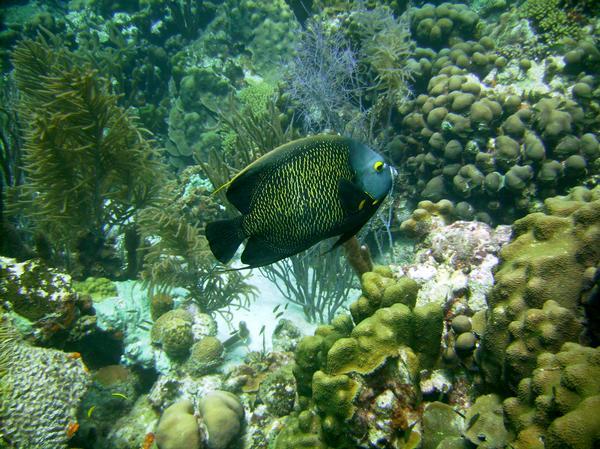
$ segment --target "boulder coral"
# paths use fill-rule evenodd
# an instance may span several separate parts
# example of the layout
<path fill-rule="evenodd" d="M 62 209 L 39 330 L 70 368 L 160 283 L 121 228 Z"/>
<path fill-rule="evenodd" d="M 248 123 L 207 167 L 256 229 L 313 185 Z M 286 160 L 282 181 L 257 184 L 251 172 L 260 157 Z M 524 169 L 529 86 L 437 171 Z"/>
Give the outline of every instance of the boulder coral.
<path fill-rule="evenodd" d="M 590 449 L 597 446 L 600 439 L 600 424 L 597 418 L 600 413 L 600 348 L 585 347 L 575 343 L 565 343 L 558 353 L 543 353 L 539 355 L 536 367 L 531 376 L 523 379 L 519 384 L 516 397 L 507 398 L 504 402 L 504 412 L 509 424 L 518 434 L 513 446 L 517 449 L 567 448 Z"/>
<path fill-rule="evenodd" d="M 411 11 L 411 28 L 417 43 L 431 48 L 417 47 L 408 62 L 414 69 L 414 100 L 403 105 L 396 128 L 401 130 L 388 145 L 389 154 L 408 181 L 402 186 L 412 198 L 434 201 L 445 199 L 468 202 L 478 220 L 495 223 L 509 223 L 531 211 L 538 209 L 545 198 L 560 194 L 584 180 L 592 181 L 599 171 L 597 137 L 592 131 L 598 116 L 593 98 L 596 86 L 594 79 L 599 51 L 592 42 L 583 41 L 564 48 L 567 70 L 561 71 L 550 59 L 534 68 L 528 58 L 516 62 L 517 56 L 503 57 L 507 45 L 498 45 L 490 35 L 478 38 L 471 25 L 478 23 L 477 15 L 464 5 L 446 3 L 436 6 L 427 4 Z M 431 32 L 444 38 L 431 41 Z M 468 16 L 466 23 L 459 24 Z"/>
<path fill-rule="evenodd" d="M 200 399 L 198 408 L 203 422 L 206 427 L 208 436 L 208 447 L 211 449 L 226 449 L 231 441 L 239 434 L 244 418 L 244 409 L 238 398 L 233 394 L 229 392 L 216 390 L 210 393 Z"/>
<path fill-rule="evenodd" d="M 202 442 L 202 437 L 196 417 L 194 416 L 193 403 L 187 399 L 173 404 L 165 409 L 158 423 L 156 431 L 156 443 L 159 449 L 200 449 L 203 447 Z"/>
<path fill-rule="evenodd" d="M 200 376 L 209 373 L 219 366 L 223 361 L 224 348 L 222 343 L 216 337 L 206 336 L 199 341 L 193 344 L 190 351 L 190 355 L 185 366 L 190 373 L 195 376 Z"/>
<path fill-rule="evenodd" d="M 579 302 L 583 287 L 584 273 L 588 267 L 596 267 L 600 261 L 600 187 L 590 191 L 583 188 L 574 190 L 570 196 L 548 199 L 545 203 L 547 212 L 530 214 L 514 223 L 513 240 L 500 251 L 501 262 L 495 274 L 495 285 L 488 296 L 489 311 L 486 328 L 478 353 L 479 362 L 487 379 L 498 385 L 499 380 L 511 389 L 516 389 L 521 379 L 530 375 L 540 352 L 556 352 L 566 341 L 577 341 L 581 328 L 578 321 L 582 319 Z"/>
<path fill-rule="evenodd" d="M 177 359 L 186 358 L 193 343 L 193 337 L 192 326 L 193 318 L 190 313 L 182 309 L 176 309 L 167 312 L 160 316 L 152 326 L 151 335 L 152 343 L 160 346 L 170 358 Z"/>
<path fill-rule="evenodd" d="M 443 3 L 437 6 L 427 3 L 422 8 L 417 8 L 412 11 L 411 22 L 411 30 L 417 41 L 417 42 L 433 46 L 438 48 L 448 43 L 449 40 L 454 37 L 469 38 L 473 37 L 479 17 L 464 4 L 459 4 Z"/>

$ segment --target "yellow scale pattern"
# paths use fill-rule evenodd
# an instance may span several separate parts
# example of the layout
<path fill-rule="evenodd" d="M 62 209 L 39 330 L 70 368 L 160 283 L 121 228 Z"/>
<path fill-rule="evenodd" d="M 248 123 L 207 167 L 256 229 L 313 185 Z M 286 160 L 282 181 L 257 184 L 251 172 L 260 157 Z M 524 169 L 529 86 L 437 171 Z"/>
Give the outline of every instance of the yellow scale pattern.
<path fill-rule="evenodd" d="M 339 196 L 339 182 L 342 178 L 352 182 L 353 174 L 350 164 L 348 147 L 332 142 L 324 142 L 316 146 L 300 147 L 278 166 L 264 177 L 257 188 L 250 206 L 250 213 L 244 217 L 243 226 L 246 235 L 258 238 L 272 248 L 284 253 L 295 248 L 305 247 L 331 235 L 332 230 L 340 228 L 344 221 L 345 216 Z"/>

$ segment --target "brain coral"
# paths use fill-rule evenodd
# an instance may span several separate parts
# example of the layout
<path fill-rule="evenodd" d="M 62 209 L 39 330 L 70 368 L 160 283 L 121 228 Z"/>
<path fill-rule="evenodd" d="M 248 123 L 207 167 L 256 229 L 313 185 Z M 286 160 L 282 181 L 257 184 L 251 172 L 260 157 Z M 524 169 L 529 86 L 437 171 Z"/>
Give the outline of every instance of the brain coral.
<path fill-rule="evenodd" d="M 76 422 L 76 414 L 78 406 L 89 385 L 89 376 L 80 358 L 53 349 L 34 347 L 21 340 L 8 322 L 6 316 L 0 316 L 0 395 L 3 399 L 0 403 L 0 439 L 4 439 L 13 447 L 24 448 L 65 449 L 71 435 L 71 431 Z"/>
<path fill-rule="evenodd" d="M 543 351 L 556 352 L 565 341 L 577 341 L 579 330 L 576 320 L 580 319 L 579 302 L 586 268 L 597 266 L 600 261 L 600 187 L 591 190 L 574 190 L 570 196 L 551 198 L 545 201 L 547 213 L 533 213 L 515 222 L 513 240 L 500 251 L 501 263 L 495 275 L 495 285 L 488 297 L 490 311 L 479 354 L 480 364 L 488 380 L 497 383 L 500 378 L 510 389 L 515 389 L 521 379 L 530 375 L 538 354 Z"/>

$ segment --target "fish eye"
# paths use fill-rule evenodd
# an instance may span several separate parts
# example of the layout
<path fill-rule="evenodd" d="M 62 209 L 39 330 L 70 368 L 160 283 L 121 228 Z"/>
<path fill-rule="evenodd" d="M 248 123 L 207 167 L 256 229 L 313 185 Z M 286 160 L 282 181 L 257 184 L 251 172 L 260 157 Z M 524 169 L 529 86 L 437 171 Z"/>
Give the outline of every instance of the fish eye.
<path fill-rule="evenodd" d="M 384 163 L 382 161 L 378 161 L 374 163 L 373 168 L 376 170 L 374 171 L 380 172 L 382 171 L 384 167 Z"/>

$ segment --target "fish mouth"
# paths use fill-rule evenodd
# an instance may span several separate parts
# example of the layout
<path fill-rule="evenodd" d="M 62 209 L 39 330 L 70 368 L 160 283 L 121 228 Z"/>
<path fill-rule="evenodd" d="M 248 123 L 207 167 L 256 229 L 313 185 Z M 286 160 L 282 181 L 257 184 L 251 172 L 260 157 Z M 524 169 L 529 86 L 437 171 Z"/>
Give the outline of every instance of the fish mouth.
<path fill-rule="evenodd" d="M 390 165 L 390 169 L 393 177 L 394 177 L 398 175 L 398 172 L 396 168 Z"/>

